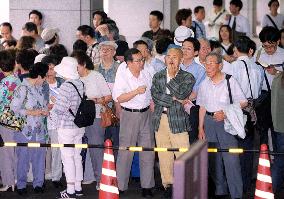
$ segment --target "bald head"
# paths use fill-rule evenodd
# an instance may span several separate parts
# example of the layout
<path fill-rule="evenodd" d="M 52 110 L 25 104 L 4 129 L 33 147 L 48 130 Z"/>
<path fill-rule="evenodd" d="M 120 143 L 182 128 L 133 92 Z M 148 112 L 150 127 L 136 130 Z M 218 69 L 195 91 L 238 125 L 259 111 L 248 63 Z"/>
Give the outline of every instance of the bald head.
<path fill-rule="evenodd" d="M 178 68 L 180 64 L 182 61 L 183 53 L 181 49 L 177 48 L 172 48 L 170 49 L 169 49 L 165 58 L 165 62 L 168 68 L 169 67 L 173 67 Z"/>

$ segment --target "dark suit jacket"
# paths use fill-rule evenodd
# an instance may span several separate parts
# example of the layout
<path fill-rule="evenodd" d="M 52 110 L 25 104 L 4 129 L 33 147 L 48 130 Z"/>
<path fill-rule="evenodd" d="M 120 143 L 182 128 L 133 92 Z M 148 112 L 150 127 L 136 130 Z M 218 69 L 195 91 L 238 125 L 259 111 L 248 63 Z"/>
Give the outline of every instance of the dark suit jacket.
<path fill-rule="evenodd" d="M 195 79 L 192 74 L 189 73 L 180 69 L 175 78 L 171 79 L 167 84 L 167 68 L 154 75 L 151 90 L 152 97 L 155 104 L 155 107 L 153 117 L 153 123 L 155 131 L 159 131 L 158 130 L 160 123 L 162 113 L 165 106 L 167 109 L 167 113 L 169 125 L 172 133 L 177 133 L 186 132 L 191 130 L 189 119 L 189 115 L 184 111 L 182 104 L 176 101 L 173 101 L 172 97 L 174 96 L 178 99 L 182 100 L 188 97 L 191 93 L 193 86 L 195 82 Z M 166 94 L 166 88 L 170 89 L 170 94 Z"/>

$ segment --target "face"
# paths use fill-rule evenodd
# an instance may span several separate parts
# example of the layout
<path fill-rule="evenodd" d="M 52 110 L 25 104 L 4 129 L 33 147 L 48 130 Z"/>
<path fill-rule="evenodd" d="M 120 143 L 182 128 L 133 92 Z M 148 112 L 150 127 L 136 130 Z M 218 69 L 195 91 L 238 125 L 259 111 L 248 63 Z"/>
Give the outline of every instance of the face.
<path fill-rule="evenodd" d="M 55 65 L 51 63 L 47 66 L 49 66 L 49 70 L 48 71 L 47 76 L 52 77 L 54 77 L 55 79 L 56 73 L 54 70 Z"/>
<path fill-rule="evenodd" d="M 82 32 L 77 30 L 76 33 L 76 38 L 84 41 L 84 35 L 83 37 Z"/>
<path fill-rule="evenodd" d="M 31 14 L 29 20 L 31 22 L 32 22 L 38 26 L 40 26 L 42 21 L 43 20 L 40 20 L 39 16 L 35 14 Z"/>
<path fill-rule="evenodd" d="M 4 40 L 8 40 L 12 39 L 12 34 L 8 26 L 1 26 L 0 29 L 2 38 L 6 39 Z"/>
<path fill-rule="evenodd" d="M 152 29 L 158 28 L 159 27 L 161 23 L 158 19 L 157 16 L 151 15 L 149 17 L 149 27 Z"/>
<path fill-rule="evenodd" d="M 149 51 L 146 45 L 142 44 L 138 44 L 140 45 L 137 45 L 137 48 L 141 53 L 143 57 L 143 58 L 147 58 L 149 55 Z"/>
<path fill-rule="evenodd" d="M 77 66 L 77 70 L 80 77 L 85 77 L 87 74 L 87 70 L 85 66 L 85 65 L 78 64 Z"/>
<path fill-rule="evenodd" d="M 200 40 L 200 49 L 198 55 L 201 60 L 205 60 L 206 56 L 211 52 L 210 44 L 206 41 L 202 40 Z"/>
<path fill-rule="evenodd" d="M 204 20 L 205 18 L 205 10 L 204 9 L 200 9 L 198 13 L 196 13 L 196 18 L 198 18 L 200 20 Z"/>
<path fill-rule="evenodd" d="M 196 55 L 198 54 L 198 51 L 194 51 L 194 47 L 192 43 L 187 41 L 185 41 L 184 43 L 183 41 L 182 49 L 181 47 L 183 54 L 183 58 L 186 59 L 193 59 L 195 56 Z"/>
<path fill-rule="evenodd" d="M 238 13 L 239 11 L 239 7 L 236 6 L 232 4 L 230 4 L 229 8 L 231 13 L 233 14 L 233 15 Z"/>
<path fill-rule="evenodd" d="M 268 42 L 264 42 L 263 44 L 262 42 L 262 47 L 263 47 L 265 52 L 269 55 L 273 55 L 276 51 L 277 49 L 277 42 L 270 43 Z"/>
<path fill-rule="evenodd" d="M 187 27 L 190 28 L 192 24 L 192 16 L 189 16 L 186 20 L 182 20 L 182 25 Z"/>
<path fill-rule="evenodd" d="M 222 27 L 220 30 L 220 34 L 221 38 L 222 41 L 229 40 L 229 32 L 227 28 L 226 27 Z"/>
<path fill-rule="evenodd" d="M 132 70 L 136 72 L 140 72 L 143 68 L 145 60 L 142 55 L 141 53 L 137 53 L 139 54 L 134 54 L 132 55 L 133 59 L 133 61 L 131 61 L 127 62 L 128 67 Z"/>
<path fill-rule="evenodd" d="M 165 57 L 165 62 L 167 67 L 171 69 L 176 69 L 176 70 L 178 69 L 180 64 L 182 61 L 182 56 L 183 58 L 182 52 L 181 52 L 177 49 L 170 49 Z"/>
<path fill-rule="evenodd" d="M 209 78 L 213 78 L 215 76 L 219 73 L 220 73 L 222 68 L 222 64 L 217 62 L 217 57 L 215 56 L 210 56 L 206 58 L 205 66 L 207 75 Z"/>
<path fill-rule="evenodd" d="M 113 59 L 113 57 L 115 54 L 115 48 L 112 46 L 107 45 L 103 45 L 100 47 L 99 54 L 100 52 L 100 57 L 103 59 Z"/>
<path fill-rule="evenodd" d="M 279 3 L 277 2 L 273 2 L 270 7 L 270 10 L 273 12 L 277 12 L 277 11 L 279 7 Z"/>
<path fill-rule="evenodd" d="M 93 24 L 95 28 L 99 26 L 102 21 L 102 17 L 100 15 L 96 14 L 95 14 L 93 18 Z"/>

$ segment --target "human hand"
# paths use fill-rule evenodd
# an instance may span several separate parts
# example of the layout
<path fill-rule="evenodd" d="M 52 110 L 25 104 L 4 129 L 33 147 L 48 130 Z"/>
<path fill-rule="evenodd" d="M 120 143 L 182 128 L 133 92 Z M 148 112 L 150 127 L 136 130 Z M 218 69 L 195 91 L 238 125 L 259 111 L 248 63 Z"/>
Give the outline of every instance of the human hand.
<path fill-rule="evenodd" d="M 214 113 L 213 118 L 214 120 L 218 122 L 222 121 L 226 118 L 224 112 L 222 111 L 218 111 Z"/>
<path fill-rule="evenodd" d="M 206 138 L 204 128 L 202 127 L 203 128 L 199 128 L 198 138 L 201 140 L 207 139 Z"/>
<path fill-rule="evenodd" d="M 100 32 L 101 36 L 105 36 L 109 34 L 109 32 L 108 28 L 106 24 L 101 24 L 103 25 L 99 25 L 96 29 L 97 32 Z"/>
<path fill-rule="evenodd" d="M 143 85 L 144 86 L 139 86 L 136 90 L 137 95 L 138 94 L 142 94 L 146 92 L 146 90 L 147 86 Z"/>
<path fill-rule="evenodd" d="M 278 72 L 277 71 L 273 65 L 269 65 L 269 66 L 266 70 L 269 74 L 274 75 Z"/>

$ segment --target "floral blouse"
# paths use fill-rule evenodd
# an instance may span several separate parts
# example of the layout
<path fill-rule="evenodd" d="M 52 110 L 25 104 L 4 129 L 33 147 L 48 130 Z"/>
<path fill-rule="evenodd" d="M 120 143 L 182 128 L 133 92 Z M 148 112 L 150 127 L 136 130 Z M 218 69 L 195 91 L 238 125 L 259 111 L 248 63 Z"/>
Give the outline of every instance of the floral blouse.
<path fill-rule="evenodd" d="M 13 94 L 15 90 L 20 84 L 21 83 L 19 79 L 14 75 L 12 74 L 2 79 L 0 85 L 0 113 L 5 109 L 3 108 L 9 106 L 13 96 Z"/>
<path fill-rule="evenodd" d="M 42 109 L 47 110 L 48 99 L 47 95 L 43 92 L 45 87 L 41 86 L 36 86 L 29 83 L 27 79 L 24 79 L 20 86 L 15 90 L 13 99 L 10 106 L 13 111 L 17 114 L 26 117 L 26 124 L 21 133 L 25 136 L 27 140 L 31 140 L 34 135 L 37 142 L 38 141 L 47 141 L 48 137 L 47 135 L 46 122 L 46 116 L 36 116 L 26 115 L 26 110 Z"/>

